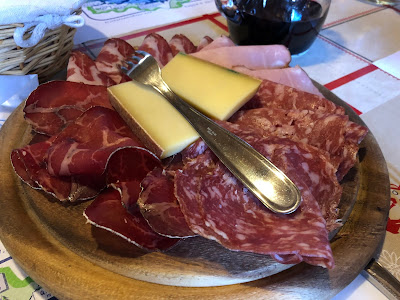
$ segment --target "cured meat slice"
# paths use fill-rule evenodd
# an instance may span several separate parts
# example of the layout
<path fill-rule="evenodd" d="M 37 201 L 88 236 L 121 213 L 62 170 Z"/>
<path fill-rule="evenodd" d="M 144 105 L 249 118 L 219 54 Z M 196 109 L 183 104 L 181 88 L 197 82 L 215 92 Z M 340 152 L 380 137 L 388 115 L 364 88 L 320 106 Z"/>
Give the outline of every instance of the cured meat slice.
<path fill-rule="evenodd" d="M 119 69 L 122 63 L 131 57 L 134 53 L 134 48 L 128 43 L 121 39 L 114 38 L 112 39 L 108 39 L 105 43 L 97 57 L 95 63 L 98 70 L 108 75 L 116 84 L 132 80 Z"/>
<path fill-rule="evenodd" d="M 57 198 L 61 201 L 72 201 L 89 199 L 98 195 L 99 191 L 105 187 L 105 180 L 104 176 L 93 178 L 89 178 L 84 176 L 70 177 L 61 177 L 51 176 L 48 172 L 44 160 L 54 138 L 50 138 L 49 140 L 42 142 L 26 146 L 20 149 L 13 150 L 11 154 L 11 159 L 13 167 L 18 176 L 27 184 L 36 189 L 41 189 Z"/>
<path fill-rule="evenodd" d="M 185 35 L 181 34 L 177 34 L 172 37 L 172 38 L 169 43 L 173 56 L 180 52 L 188 54 L 195 52 L 196 52 L 197 48 Z"/>
<path fill-rule="evenodd" d="M 24 111 L 26 120 L 31 126 L 37 132 L 49 135 L 53 135 L 59 132 L 67 125 L 72 122 L 84 112 L 91 107 L 96 106 L 106 107 L 112 109 L 107 92 L 107 88 L 103 86 L 87 85 L 82 83 L 78 83 L 65 81 L 52 81 L 41 85 L 29 95 L 26 101 Z"/>
<path fill-rule="evenodd" d="M 226 168 L 208 151 L 187 163 L 181 172 L 176 172 L 175 191 L 176 195 L 189 226 L 194 232 L 204 237 L 215 240 L 227 248 L 233 250 L 275 255 L 297 255 L 311 264 L 319 265 L 328 268 L 333 268 L 334 264 L 325 226 L 325 222 L 321 215 L 318 205 L 308 188 L 295 173 L 291 174 L 291 169 L 285 169 L 284 166 L 279 166 L 296 184 L 300 188 L 302 195 L 302 203 L 296 212 L 289 215 L 275 214 L 264 207 L 228 172 Z"/>
<path fill-rule="evenodd" d="M 228 37 L 223 35 L 213 40 L 207 40 L 208 45 L 204 45 L 206 43 L 202 40 L 199 45 L 199 47 L 202 45 L 202 46 L 198 51 L 203 50 L 209 50 L 222 47 L 229 47 L 236 46 L 232 40 Z M 204 43 L 203 46 L 202 44 L 202 42 Z"/>
<path fill-rule="evenodd" d="M 289 110 L 273 108 L 258 108 L 260 109 L 244 110 L 237 113 L 232 120 L 232 122 L 263 130 L 263 136 L 275 136 L 283 138 L 288 138 L 292 140 L 305 143 L 326 151 L 332 156 L 331 163 L 337 167 L 339 166 L 341 153 L 345 144 L 346 127 L 348 123 L 348 116 L 328 113 L 320 113 L 307 110 Z"/>
<path fill-rule="evenodd" d="M 145 177 L 142 182 L 141 185 L 143 189 L 138 200 L 138 204 L 142 214 L 153 230 L 162 235 L 175 238 L 178 237 L 188 237 L 196 235 L 190 230 L 187 224 L 174 193 L 174 171 L 168 171 L 161 168 L 156 168 Z"/>
<path fill-rule="evenodd" d="M 116 150 L 127 147 L 139 147 L 143 148 L 143 146 L 130 130 L 120 117 L 116 111 L 101 107 L 93 107 L 80 116 L 74 123 L 70 125 L 55 137 L 54 141 L 48 151 L 47 162 L 47 167 L 50 174 L 60 176 L 83 175 L 100 175 L 104 173 L 109 158 Z"/>
<path fill-rule="evenodd" d="M 272 81 L 278 83 L 292 87 L 299 90 L 317 95 L 322 97 L 322 95 L 318 89 L 314 85 L 310 78 L 303 69 L 298 66 L 294 66 L 296 67 L 291 67 L 279 69 L 269 69 L 251 70 L 247 68 L 243 67 L 235 67 L 234 70 L 241 73 L 254 77 L 259 79 Z"/>
<path fill-rule="evenodd" d="M 200 41 L 197 47 L 197 48 L 196 52 L 201 50 L 205 48 L 205 47 L 211 43 L 212 43 L 213 39 L 212 38 L 208 36 L 204 36 Z"/>
<path fill-rule="evenodd" d="M 120 193 L 116 190 L 109 188 L 95 199 L 84 211 L 84 215 L 90 224 L 109 231 L 123 238 L 133 244 L 141 248 L 153 251 L 160 250 L 167 250 L 177 243 L 180 239 L 171 239 L 160 235 L 154 232 L 149 226 L 138 209 L 134 211 L 128 212 L 122 205 Z"/>
<path fill-rule="evenodd" d="M 78 51 L 73 51 L 70 56 L 68 65 L 67 70 L 67 81 L 85 83 L 85 84 L 96 85 L 110 86 L 116 84 L 113 80 L 105 74 L 98 70 L 94 61 L 90 57 L 83 53 Z"/>
<path fill-rule="evenodd" d="M 336 105 L 332 102 L 322 97 L 299 90 L 285 85 L 266 80 L 263 80 L 256 95 L 247 103 L 243 109 L 259 108 L 263 107 L 272 108 L 278 108 L 291 110 L 292 109 L 307 110 L 337 114 L 344 114 L 344 109 Z"/>
<path fill-rule="evenodd" d="M 136 209 L 137 204 L 137 200 L 142 189 L 140 185 L 142 181 L 150 171 L 157 167 L 161 167 L 161 162 L 155 155 L 146 149 L 138 147 L 126 147 L 128 148 L 121 149 L 114 153 L 108 161 L 106 174 L 107 178 L 107 184 L 112 186 L 120 191 L 122 200 L 126 209 L 129 211 Z M 125 195 L 125 192 L 129 192 L 129 195 Z"/>
<path fill-rule="evenodd" d="M 161 67 L 167 64 L 173 57 L 172 51 L 169 44 L 168 43 L 163 37 L 155 33 L 150 33 L 152 34 L 147 35 L 140 46 L 139 45 L 139 50 L 145 51 L 152 55 L 157 61 Z"/>
<path fill-rule="evenodd" d="M 241 66 L 254 70 L 258 69 L 287 67 L 291 60 L 291 56 L 290 53 L 286 47 L 281 45 L 269 45 L 265 46 L 246 46 L 224 47 L 220 47 L 208 50 L 203 49 L 202 51 L 190 54 L 196 57 L 219 65 L 230 69 Z"/>

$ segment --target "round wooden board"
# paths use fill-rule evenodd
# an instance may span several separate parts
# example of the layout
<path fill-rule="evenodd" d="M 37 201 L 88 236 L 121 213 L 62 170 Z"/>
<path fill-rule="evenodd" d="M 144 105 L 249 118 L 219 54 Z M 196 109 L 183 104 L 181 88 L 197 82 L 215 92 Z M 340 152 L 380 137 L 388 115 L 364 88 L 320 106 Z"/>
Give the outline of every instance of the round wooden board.
<path fill-rule="evenodd" d="M 12 169 L 9 156 L 11 149 L 23 146 L 30 138 L 29 128 L 23 119 L 20 106 L 5 123 L 0 134 L 1 160 L 0 187 L 0 238 L 12 256 L 34 280 L 56 296 L 65 299 L 96 299 L 105 296 L 120 299 L 166 299 L 173 298 L 188 299 L 197 298 L 208 299 L 317 298 L 330 298 L 351 282 L 366 265 L 378 249 L 384 236 L 389 206 L 389 181 L 385 162 L 379 147 L 370 132 L 360 147 L 360 162 L 345 179 L 340 213 L 347 222 L 331 241 L 337 267 L 331 270 L 300 264 L 286 270 L 287 266 L 274 263 L 265 256 L 229 251 L 212 242 L 199 238 L 188 240 L 166 253 L 146 253 L 126 244 L 114 241 L 116 237 L 85 224 L 82 212 L 87 203 L 72 205 L 63 205 L 22 183 Z M 321 89 L 327 98 L 345 107 L 352 120 L 362 124 L 357 115 L 329 91 Z M 191 285 L 208 287 L 181 287 L 176 285 Z M 226 285 L 209 287 L 221 284 Z"/>

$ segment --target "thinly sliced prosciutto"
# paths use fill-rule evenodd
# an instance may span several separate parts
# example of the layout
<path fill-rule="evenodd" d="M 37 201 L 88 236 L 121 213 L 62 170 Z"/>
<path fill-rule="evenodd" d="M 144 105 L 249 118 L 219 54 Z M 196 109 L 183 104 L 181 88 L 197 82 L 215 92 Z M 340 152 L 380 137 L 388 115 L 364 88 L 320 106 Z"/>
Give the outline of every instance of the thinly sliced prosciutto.
<path fill-rule="evenodd" d="M 205 41 L 204 40 L 202 45 L 202 41 L 200 42 L 199 46 L 201 45 L 203 46 L 199 49 L 198 47 L 197 51 L 204 50 L 202 51 L 209 50 L 224 47 L 229 47 L 236 46 L 232 40 L 228 37 L 224 35 L 223 35 L 213 40 L 208 40 L 206 36 L 205 39 L 206 37 L 208 45 L 205 45 Z"/>
<path fill-rule="evenodd" d="M 86 84 L 95 85 L 110 86 L 116 83 L 108 76 L 104 73 L 98 70 L 96 65 L 94 61 L 88 56 L 85 53 L 77 51 L 73 51 L 69 59 L 67 70 L 67 81 L 84 83 Z"/>
<path fill-rule="evenodd" d="M 212 38 L 208 36 L 204 36 L 200 41 L 197 47 L 196 51 L 199 51 L 203 49 L 208 45 L 213 42 L 213 39 Z"/>
<path fill-rule="evenodd" d="M 27 99 L 25 104 L 24 113 L 25 120 L 29 123 L 36 132 L 51 135 L 59 133 L 64 127 L 73 122 L 86 110 L 94 106 L 100 106 L 112 109 L 105 86 L 87 85 L 82 83 L 78 83 L 65 81 L 52 81 L 41 85 L 34 91 L 30 95 Z"/>

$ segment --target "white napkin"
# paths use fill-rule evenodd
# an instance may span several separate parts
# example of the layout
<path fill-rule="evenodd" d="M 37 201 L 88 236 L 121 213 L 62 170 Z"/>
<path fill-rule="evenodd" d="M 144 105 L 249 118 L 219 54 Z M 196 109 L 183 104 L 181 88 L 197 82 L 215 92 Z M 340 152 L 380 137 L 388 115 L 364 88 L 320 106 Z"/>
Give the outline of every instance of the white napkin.
<path fill-rule="evenodd" d="M 26 75 L 21 76 L 17 75 L 0 75 L 0 128 L 11 113 L 20 103 L 26 99 L 29 95 L 38 85 L 38 78 L 36 74 Z"/>
<path fill-rule="evenodd" d="M 50 0 L 0 0 L 0 25 L 3 25 L 15 23 L 24 23 L 24 27 L 17 28 L 14 32 L 14 39 L 17 45 L 21 47 L 31 47 L 37 44 L 44 35 L 47 29 L 55 29 L 64 24 L 68 26 L 76 28 L 84 25 L 84 21 L 83 17 L 75 15 L 71 15 L 75 10 L 81 7 L 86 0 L 60 0 L 56 1 Z M 33 26 L 34 28 L 31 37 L 25 40 L 23 38 L 24 33 Z"/>

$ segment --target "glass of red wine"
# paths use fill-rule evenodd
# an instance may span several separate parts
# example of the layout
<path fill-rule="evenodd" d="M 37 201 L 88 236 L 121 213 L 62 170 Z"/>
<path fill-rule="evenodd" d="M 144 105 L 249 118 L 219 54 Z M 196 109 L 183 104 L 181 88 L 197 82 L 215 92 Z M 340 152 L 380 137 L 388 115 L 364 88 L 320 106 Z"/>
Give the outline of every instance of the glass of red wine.
<path fill-rule="evenodd" d="M 217 8 L 227 20 L 230 37 L 237 45 L 257 45 L 280 44 L 287 46 L 292 55 L 303 53 L 310 47 L 316 38 L 326 18 L 330 5 L 331 0 L 215 0 Z"/>

